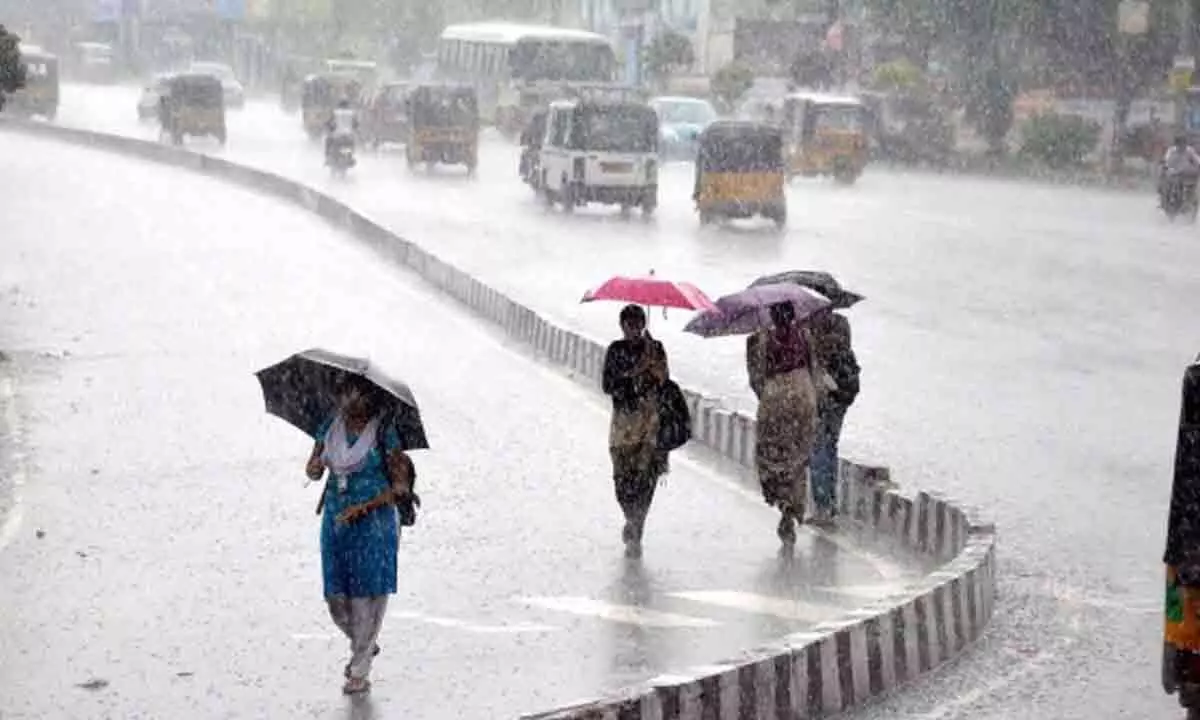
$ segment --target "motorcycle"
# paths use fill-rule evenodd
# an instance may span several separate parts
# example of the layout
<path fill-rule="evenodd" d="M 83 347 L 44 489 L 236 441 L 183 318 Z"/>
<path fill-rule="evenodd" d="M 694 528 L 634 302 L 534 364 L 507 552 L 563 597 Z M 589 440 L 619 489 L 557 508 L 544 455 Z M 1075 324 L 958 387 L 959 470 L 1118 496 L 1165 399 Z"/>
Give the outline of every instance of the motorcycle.
<path fill-rule="evenodd" d="M 1174 221 L 1176 217 L 1185 216 L 1192 222 L 1196 221 L 1200 204 L 1197 197 L 1197 183 L 1200 179 L 1194 174 L 1187 174 L 1165 178 L 1160 193 L 1160 206 L 1170 221 Z"/>
<path fill-rule="evenodd" d="M 353 139 L 332 138 L 328 145 L 325 163 L 334 176 L 344 177 L 348 171 L 356 165 Z"/>

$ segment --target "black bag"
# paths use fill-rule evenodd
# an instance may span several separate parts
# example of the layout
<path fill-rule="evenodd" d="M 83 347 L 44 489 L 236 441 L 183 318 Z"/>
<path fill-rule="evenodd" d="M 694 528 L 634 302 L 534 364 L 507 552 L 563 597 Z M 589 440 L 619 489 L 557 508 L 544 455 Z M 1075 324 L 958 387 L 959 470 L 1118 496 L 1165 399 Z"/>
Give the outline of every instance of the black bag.
<path fill-rule="evenodd" d="M 682 389 L 673 381 L 669 380 L 660 388 L 658 401 L 659 427 L 656 442 L 658 450 L 669 452 L 680 448 L 690 440 L 692 433 L 692 423 L 689 410 Z"/>

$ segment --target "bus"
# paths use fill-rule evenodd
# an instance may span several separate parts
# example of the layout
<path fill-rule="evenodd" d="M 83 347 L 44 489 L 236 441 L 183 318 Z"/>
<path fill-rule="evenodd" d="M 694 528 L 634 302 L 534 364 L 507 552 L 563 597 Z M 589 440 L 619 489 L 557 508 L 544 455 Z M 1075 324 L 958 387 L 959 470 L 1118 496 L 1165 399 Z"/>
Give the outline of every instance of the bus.
<path fill-rule="evenodd" d="M 614 80 L 617 70 L 616 56 L 612 45 L 605 36 L 581 30 L 500 22 L 451 25 L 445 28 L 439 39 L 437 54 L 437 73 L 440 78 L 474 85 L 478 94 L 481 120 L 492 123 L 506 135 L 513 136 L 519 134 L 534 109 L 576 90 L 588 88 L 615 88 Z"/>

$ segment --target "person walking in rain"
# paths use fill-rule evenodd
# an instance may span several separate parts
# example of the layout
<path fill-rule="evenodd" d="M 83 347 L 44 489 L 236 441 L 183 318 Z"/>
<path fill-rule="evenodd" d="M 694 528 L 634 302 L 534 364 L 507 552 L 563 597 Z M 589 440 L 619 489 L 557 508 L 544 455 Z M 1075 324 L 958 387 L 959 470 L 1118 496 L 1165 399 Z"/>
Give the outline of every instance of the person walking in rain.
<path fill-rule="evenodd" d="M 796 538 L 796 525 L 803 522 L 807 495 L 806 473 L 813 446 L 816 417 L 816 394 L 811 372 L 814 360 L 810 342 L 805 331 L 796 323 L 794 307 L 789 303 L 779 303 L 769 307 L 772 328 L 758 331 L 747 339 L 746 359 L 749 382 L 759 401 L 757 415 L 756 469 L 765 501 L 779 510 L 782 515 L 776 533 L 785 545 L 792 545 Z"/>
<path fill-rule="evenodd" d="M 332 620 L 350 641 L 351 657 L 344 670 L 346 695 L 369 691 L 369 676 L 374 656 L 380 652 L 377 643 L 389 596 L 397 592 L 397 561 L 399 532 L 396 505 L 410 494 L 415 474 L 412 462 L 402 448 L 400 438 L 393 424 L 384 425 L 381 417 L 384 399 L 371 383 L 354 376 L 339 389 L 339 411 L 322 426 L 306 468 L 309 479 L 318 480 L 329 470 L 322 502 L 323 510 L 320 538 L 324 594 Z"/>
<path fill-rule="evenodd" d="M 819 313 L 810 326 L 818 366 L 828 373 L 831 387 L 819 394 L 815 439 L 810 464 L 810 474 L 815 508 L 813 522 L 819 525 L 831 525 L 837 513 L 838 445 L 845 417 L 860 390 L 860 368 L 851 343 L 851 327 L 848 319 L 840 313 L 831 310 Z"/>
<path fill-rule="evenodd" d="M 622 537 L 629 557 L 640 556 L 644 526 L 653 498 L 658 480 L 666 472 L 666 453 L 659 451 L 657 440 L 659 427 L 658 398 L 660 390 L 669 377 L 667 357 L 662 343 L 650 337 L 646 330 L 647 318 L 641 306 L 628 305 L 619 313 L 623 338 L 610 344 L 606 353 L 602 374 L 602 390 L 613 399 L 609 444 L 616 498 L 626 519 Z"/>

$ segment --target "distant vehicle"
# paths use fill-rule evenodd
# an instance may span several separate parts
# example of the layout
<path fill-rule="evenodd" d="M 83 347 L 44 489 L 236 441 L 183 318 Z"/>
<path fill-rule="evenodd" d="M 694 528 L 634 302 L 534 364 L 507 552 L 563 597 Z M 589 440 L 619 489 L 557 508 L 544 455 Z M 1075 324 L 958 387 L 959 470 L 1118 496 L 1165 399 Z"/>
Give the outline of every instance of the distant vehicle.
<path fill-rule="evenodd" d="M 173 76 L 167 80 L 159 105 L 161 134 L 168 136 L 174 146 L 182 145 L 187 136 L 201 137 L 208 136 L 216 138 L 222 146 L 226 143 L 227 136 L 223 89 L 218 79 L 209 73 L 185 73 Z"/>
<path fill-rule="evenodd" d="M 325 73 L 307 76 L 304 80 L 301 91 L 301 117 L 303 126 L 310 139 L 316 140 L 324 135 L 326 126 L 333 117 L 333 111 L 340 101 L 345 100 L 355 107 L 361 107 L 363 98 L 363 87 L 354 75 L 342 73 Z"/>
<path fill-rule="evenodd" d="M 695 158 L 699 136 L 710 124 L 718 119 L 717 112 L 711 103 L 702 99 L 686 97 L 663 96 L 651 99 L 649 105 L 658 115 L 660 132 L 659 153 L 664 160 L 679 159 L 691 160 Z"/>
<path fill-rule="evenodd" d="M 869 160 L 868 113 L 862 101 L 854 97 L 805 92 L 795 92 L 783 99 L 782 120 L 788 176 L 832 176 L 839 183 L 852 185 L 863 172 Z"/>
<path fill-rule="evenodd" d="M 480 101 L 481 121 L 493 124 L 508 136 L 515 137 L 525 128 L 533 112 L 546 106 L 550 101 L 566 97 L 563 88 L 578 85 L 606 85 L 614 83 L 617 67 L 616 56 L 610 41 L 603 35 L 574 29 L 496 22 L 452 25 L 445 28 L 438 42 L 436 72 L 441 78 L 474 84 Z"/>
<path fill-rule="evenodd" d="M 158 73 L 143 87 L 137 105 L 137 112 L 140 122 L 158 118 L 160 99 L 167 93 L 169 81 L 173 77 L 173 73 Z"/>
<path fill-rule="evenodd" d="M 435 163 L 465 165 L 469 174 L 474 174 L 478 161 L 478 144 L 479 126 L 477 96 L 471 85 L 423 84 L 412 89 L 406 102 L 409 112 L 410 135 L 406 144 L 406 157 L 409 168 L 415 168 L 418 163 L 425 163 L 427 170 Z"/>
<path fill-rule="evenodd" d="M 379 82 L 379 72 L 377 63 L 367 60 L 361 60 L 349 58 L 333 58 L 324 60 L 324 73 L 345 74 L 354 76 L 365 91 L 373 91 Z"/>
<path fill-rule="evenodd" d="M 636 206 L 648 217 L 654 213 L 658 200 L 658 119 L 656 113 L 643 102 L 600 103 L 565 99 L 551 103 L 546 123 L 546 135 L 539 154 L 540 177 L 539 186 L 547 204 L 560 203 L 567 212 L 591 202 L 620 205 L 623 213 Z"/>
<path fill-rule="evenodd" d="M 411 89 L 410 83 L 402 82 L 391 82 L 380 86 L 367 100 L 362 112 L 361 135 L 365 142 L 376 148 L 385 143 L 401 144 L 407 142 L 409 133 L 409 118 L 405 108 Z"/>
<path fill-rule="evenodd" d="M 208 61 L 192 62 L 188 72 L 192 74 L 206 74 L 214 76 L 220 80 L 224 96 L 225 108 L 230 109 L 239 109 L 245 106 L 245 90 L 242 84 L 237 78 L 233 69 L 228 64 Z"/>
<path fill-rule="evenodd" d="M 57 57 L 37 46 L 21 44 L 19 49 L 21 61 L 26 71 L 26 86 L 9 95 L 3 107 L 9 113 L 19 117 L 30 117 L 40 115 L 51 121 L 56 117 L 60 95 L 59 62 Z"/>

